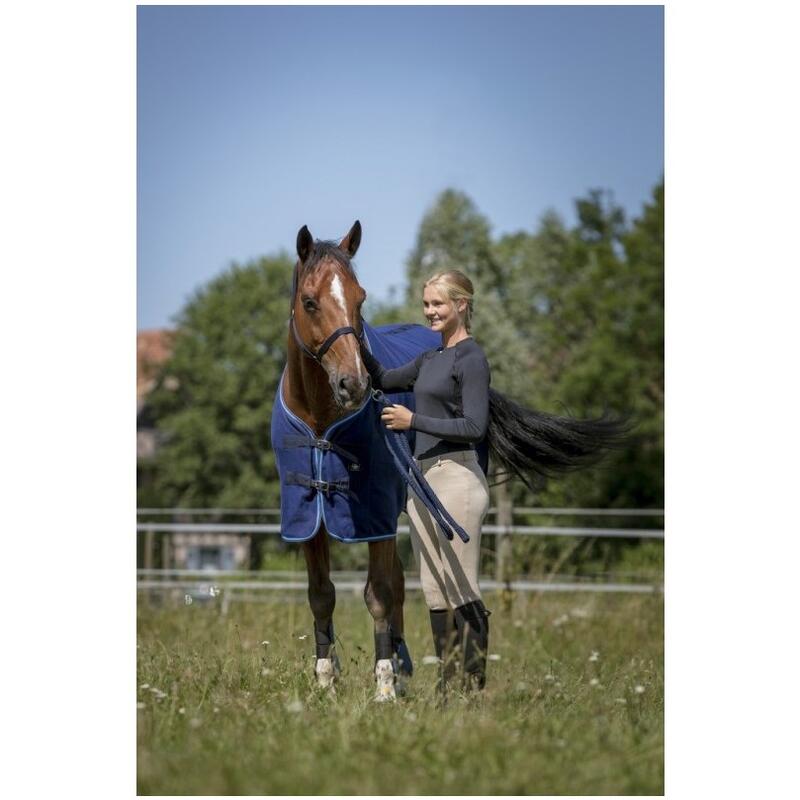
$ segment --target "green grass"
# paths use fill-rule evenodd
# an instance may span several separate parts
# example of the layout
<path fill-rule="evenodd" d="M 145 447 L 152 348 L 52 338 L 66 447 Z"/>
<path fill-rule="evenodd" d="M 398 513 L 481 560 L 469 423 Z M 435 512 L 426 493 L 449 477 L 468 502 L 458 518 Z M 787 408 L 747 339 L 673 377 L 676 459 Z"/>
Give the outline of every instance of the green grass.
<path fill-rule="evenodd" d="M 434 686 L 437 667 L 422 664 L 422 656 L 431 652 L 426 610 L 420 596 L 413 593 L 406 605 L 407 637 L 417 669 L 406 697 L 393 704 L 372 703 L 372 623 L 362 601 L 349 593 L 339 598 L 335 617 L 343 672 L 335 699 L 317 690 L 313 682 L 313 641 L 310 614 L 301 591 L 263 603 L 233 603 L 227 617 L 219 614 L 219 603 L 161 608 L 140 601 L 138 619 L 138 789 L 140 794 L 663 794 L 663 598 L 659 595 L 544 594 L 513 597 L 512 607 L 504 610 L 491 594 L 491 652 L 501 658 L 490 662 L 487 691 L 471 697 L 453 695 L 445 708 L 437 707 Z"/>

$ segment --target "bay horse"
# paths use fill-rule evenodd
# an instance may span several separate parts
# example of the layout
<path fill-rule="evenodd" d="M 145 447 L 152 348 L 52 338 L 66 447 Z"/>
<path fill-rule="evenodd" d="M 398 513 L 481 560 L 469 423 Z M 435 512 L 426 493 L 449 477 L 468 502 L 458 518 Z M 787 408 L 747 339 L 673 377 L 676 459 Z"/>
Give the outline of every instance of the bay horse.
<path fill-rule="evenodd" d="M 360 310 L 367 294 L 358 282 L 350 262 L 358 250 L 361 238 L 361 226 L 358 220 L 339 243 L 314 240 L 305 224 L 298 233 L 296 245 L 298 258 L 294 270 L 287 349 L 287 363 L 274 405 L 302 435 L 292 436 L 276 433 L 276 410 L 273 414 L 272 443 L 279 461 L 290 457 L 275 439 L 294 440 L 300 458 L 320 460 L 303 475 L 289 471 L 290 481 L 301 486 L 286 487 L 282 472 L 282 530 L 285 540 L 284 495 L 292 488 L 305 493 L 301 499 L 316 517 L 308 530 L 315 531 L 307 541 L 300 536 L 308 574 L 308 598 L 313 616 L 316 652 L 315 673 L 318 685 L 334 692 L 338 673 L 333 622 L 336 594 L 330 574 L 330 545 L 325 514 L 314 510 L 317 498 L 322 509 L 323 498 L 329 498 L 333 483 L 312 479 L 320 476 L 323 451 L 342 450 L 322 436 L 341 419 L 361 409 L 369 399 L 370 379 L 359 352 L 365 329 Z M 363 537 L 368 543 L 368 572 L 364 593 L 367 608 L 374 621 L 376 700 L 380 702 L 395 700 L 397 672 L 405 677 L 413 668 L 403 637 L 404 576 L 396 545 L 396 514 L 389 534 L 379 530 L 380 538 Z M 359 469 L 358 463 L 349 465 L 351 469 Z"/>

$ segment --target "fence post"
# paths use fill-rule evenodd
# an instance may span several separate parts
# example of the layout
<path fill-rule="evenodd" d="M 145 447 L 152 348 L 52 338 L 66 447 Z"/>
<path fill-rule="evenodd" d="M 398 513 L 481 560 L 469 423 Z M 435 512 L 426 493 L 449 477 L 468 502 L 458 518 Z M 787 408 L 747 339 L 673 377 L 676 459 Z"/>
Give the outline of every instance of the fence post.
<path fill-rule="evenodd" d="M 509 582 L 511 577 L 511 564 L 512 546 L 511 537 L 508 531 L 512 525 L 512 504 L 507 481 L 495 485 L 496 523 L 501 532 L 497 534 L 495 574 L 495 579 L 500 582 Z"/>
<path fill-rule="evenodd" d="M 145 569 L 153 569 L 154 540 L 154 532 L 151 530 L 147 530 L 144 534 L 144 542 L 143 565 Z"/>

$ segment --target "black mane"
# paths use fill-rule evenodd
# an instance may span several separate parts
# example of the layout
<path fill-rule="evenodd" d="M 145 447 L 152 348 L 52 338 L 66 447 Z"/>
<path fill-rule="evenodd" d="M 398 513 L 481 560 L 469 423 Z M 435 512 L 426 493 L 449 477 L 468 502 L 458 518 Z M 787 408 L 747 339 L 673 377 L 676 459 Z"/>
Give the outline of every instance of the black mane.
<path fill-rule="evenodd" d="M 305 276 L 313 271 L 327 258 L 331 258 L 344 267 L 351 276 L 355 278 L 355 273 L 350 258 L 345 251 L 341 250 L 337 241 L 331 241 L 315 240 L 313 252 L 302 267 L 302 275 Z"/>

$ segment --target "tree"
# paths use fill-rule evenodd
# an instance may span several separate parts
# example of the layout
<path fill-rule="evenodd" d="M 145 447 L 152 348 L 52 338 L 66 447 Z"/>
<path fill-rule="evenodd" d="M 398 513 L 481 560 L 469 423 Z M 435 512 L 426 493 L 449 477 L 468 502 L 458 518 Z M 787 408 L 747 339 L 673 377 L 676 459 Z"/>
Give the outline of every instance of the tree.
<path fill-rule="evenodd" d="M 449 189 L 441 193 L 422 219 L 414 248 L 407 264 L 408 285 L 406 303 L 407 319 L 421 320 L 422 284 L 434 273 L 457 268 L 469 277 L 474 285 L 476 297 L 473 321 L 473 332 L 482 345 L 492 366 L 492 385 L 502 391 L 524 394 L 529 365 L 525 349 L 506 310 L 507 289 L 502 269 L 495 257 L 489 223 L 466 194 Z"/>
<path fill-rule="evenodd" d="M 236 264 L 198 291 L 179 314 L 173 351 L 149 400 L 163 441 L 153 464 L 153 486 L 141 488 L 167 507 L 275 507 L 278 501 L 277 471 L 269 440 L 269 422 L 280 376 L 285 362 L 286 320 L 289 311 L 292 262 L 285 253 L 241 266 Z"/>
<path fill-rule="evenodd" d="M 559 405 L 578 416 L 597 414 L 607 408 L 620 413 L 633 413 L 637 424 L 636 434 L 624 452 L 609 458 L 600 466 L 550 484 L 541 497 L 542 503 L 591 505 L 604 504 L 638 507 L 663 504 L 663 184 L 654 189 L 653 199 L 630 229 L 626 229 L 623 213 L 607 195 L 596 191 L 576 203 L 580 221 L 565 243 L 560 233 L 555 237 L 561 258 L 543 273 L 544 312 L 533 316 L 537 348 L 535 403 L 546 410 L 556 410 Z M 543 228 L 537 237 L 545 248 L 554 244 L 553 229 Z"/>

